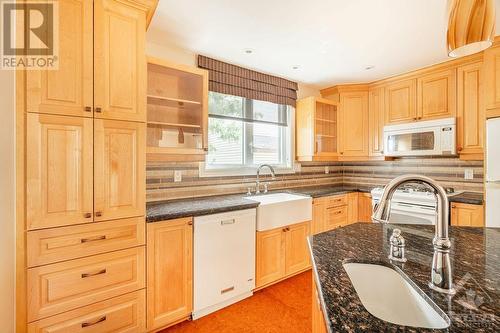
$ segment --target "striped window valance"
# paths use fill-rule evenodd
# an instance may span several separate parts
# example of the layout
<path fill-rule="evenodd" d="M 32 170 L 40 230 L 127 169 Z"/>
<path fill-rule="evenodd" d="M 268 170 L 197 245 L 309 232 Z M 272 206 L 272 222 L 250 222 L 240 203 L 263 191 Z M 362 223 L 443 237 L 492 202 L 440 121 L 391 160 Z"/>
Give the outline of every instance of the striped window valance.
<path fill-rule="evenodd" d="M 273 103 L 294 106 L 296 102 L 298 86 L 296 82 L 291 81 L 278 77 L 262 73 L 237 66 L 213 59 L 199 54 L 198 59 L 198 67 L 209 70 L 209 90 L 211 91 L 253 99 L 271 102 Z"/>

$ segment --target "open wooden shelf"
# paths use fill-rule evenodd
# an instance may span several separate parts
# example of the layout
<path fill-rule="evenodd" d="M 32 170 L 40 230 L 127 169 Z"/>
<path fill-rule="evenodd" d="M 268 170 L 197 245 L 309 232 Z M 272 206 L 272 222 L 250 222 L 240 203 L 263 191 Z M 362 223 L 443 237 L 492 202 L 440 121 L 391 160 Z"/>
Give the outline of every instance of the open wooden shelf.
<path fill-rule="evenodd" d="M 319 118 L 316 118 L 316 121 L 318 121 L 332 123 L 336 123 L 336 122 L 335 120 L 331 120 Z"/>
<path fill-rule="evenodd" d="M 147 95 L 147 103 L 150 104 L 162 105 L 162 106 L 182 108 L 196 108 L 201 107 L 202 103 L 198 101 L 180 99 L 176 98 L 168 97 L 153 95 Z"/>
<path fill-rule="evenodd" d="M 192 124 L 174 123 L 163 122 L 153 121 L 148 121 L 147 124 L 163 126 L 173 127 L 192 128 L 201 128 L 201 125 Z"/>

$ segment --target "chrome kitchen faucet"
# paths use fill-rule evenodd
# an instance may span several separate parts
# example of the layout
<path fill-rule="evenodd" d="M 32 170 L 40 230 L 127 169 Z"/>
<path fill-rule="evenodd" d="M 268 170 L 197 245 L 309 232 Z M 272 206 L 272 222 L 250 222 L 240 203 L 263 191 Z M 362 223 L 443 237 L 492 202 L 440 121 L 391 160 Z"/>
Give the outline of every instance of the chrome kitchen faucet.
<path fill-rule="evenodd" d="M 455 293 L 455 289 L 453 288 L 451 263 L 449 254 L 451 246 L 451 242 L 448 235 L 449 207 L 449 203 L 447 195 L 444 189 L 435 181 L 428 177 L 417 175 L 402 175 L 394 179 L 385 186 L 383 194 L 379 202 L 375 207 L 372 219 L 381 223 L 389 223 L 391 200 L 397 188 L 404 184 L 409 182 L 425 184 L 431 187 L 437 199 L 437 218 L 435 228 L 435 235 L 433 241 L 434 253 L 432 262 L 431 279 L 429 287 L 434 290 L 451 295 Z"/>

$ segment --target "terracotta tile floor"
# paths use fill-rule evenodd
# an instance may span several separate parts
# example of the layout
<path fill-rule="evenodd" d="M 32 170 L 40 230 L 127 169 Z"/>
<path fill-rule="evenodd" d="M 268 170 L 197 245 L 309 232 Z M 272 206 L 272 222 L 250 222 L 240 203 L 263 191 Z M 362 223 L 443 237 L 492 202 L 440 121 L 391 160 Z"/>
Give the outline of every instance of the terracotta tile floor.
<path fill-rule="evenodd" d="M 186 321 L 161 331 L 161 333 L 254 333 L 310 333 L 312 324 L 311 313 L 312 300 L 311 272 L 310 270 L 257 292 L 253 296 L 195 321 Z"/>

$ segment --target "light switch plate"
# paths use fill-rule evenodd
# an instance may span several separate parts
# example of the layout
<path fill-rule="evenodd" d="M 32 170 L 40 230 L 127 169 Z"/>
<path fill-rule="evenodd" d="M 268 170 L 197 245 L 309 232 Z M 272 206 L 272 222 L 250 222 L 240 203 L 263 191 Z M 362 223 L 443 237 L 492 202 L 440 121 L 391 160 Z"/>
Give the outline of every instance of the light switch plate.
<path fill-rule="evenodd" d="M 174 173 L 174 182 L 181 182 L 182 180 L 182 171 L 180 170 L 175 170 Z"/>
<path fill-rule="evenodd" d="M 329 166 L 325 166 L 324 169 L 325 174 L 329 174 Z"/>
<path fill-rule="evenodd" d="M 464 179 L 466 180 L 470 180 L 474 179 L 474 174 L 473 169 L 465 169 L 464 172 Z"/>

